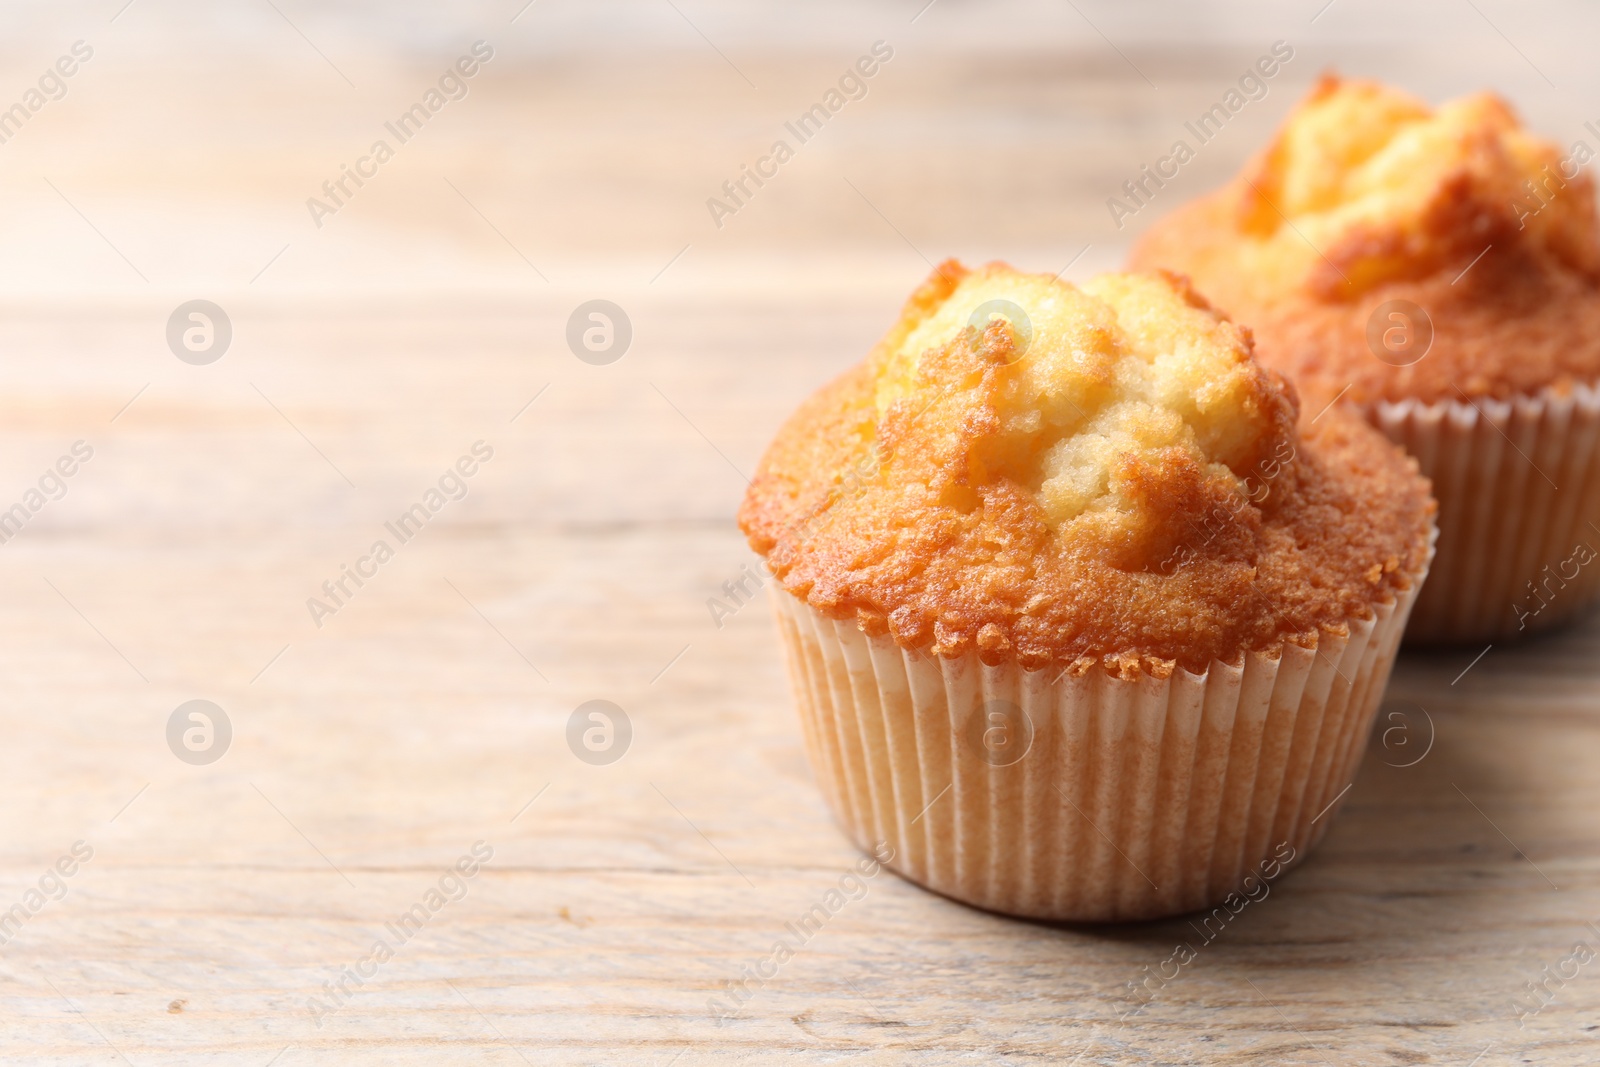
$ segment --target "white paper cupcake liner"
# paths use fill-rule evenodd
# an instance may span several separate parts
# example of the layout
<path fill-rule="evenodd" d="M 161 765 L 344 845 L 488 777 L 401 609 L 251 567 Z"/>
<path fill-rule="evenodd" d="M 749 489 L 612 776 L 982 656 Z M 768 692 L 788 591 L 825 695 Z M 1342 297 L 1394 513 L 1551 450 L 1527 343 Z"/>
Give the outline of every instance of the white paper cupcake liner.
<path fill-rule="evenodd" d="M 1422 474 L 1430 478 L 1438 504 L 1439 545 L 1430 580 L 1415 606 L 1406 636 L 1407 643 L 1428 644 L 1504 641 L 1564 622 L 1600 599 L 1600 506 L 1600 386 L 1579 386 L 1562 396 L 1550 391 L 1506 401 L 1381 402 L 1365 410 L 1366 418 L 1417 460 Z"/>
<path fill-rule="evenodd" d="M 1322 632 L 1316 650 L 1286 645 L 1281 655 L 1249 654 L 1236 666 L 1214 661 L 1205 673 L 1121 680 L 1097 665 L 1085 671 L 984 666 L 975 655 L 946 659 L 903 650 L 887 637 L 867 637 L 853 622 L 832 620 L 777 586 L 772 593 L 810 760 L 830 805 L 856 844 L 869 850 L 884 840 L 894 847 L 893 870 L 951 898 L 996 911 L 1042 919 L 1091 921 L 1151 918 L 1200 909 L 1240 890 L 1245 878 L 1286 842 L 1300 858 L 1322 836 L 1360 758 L 1425 567 L 1408 592 L 1338 632 Z"/>

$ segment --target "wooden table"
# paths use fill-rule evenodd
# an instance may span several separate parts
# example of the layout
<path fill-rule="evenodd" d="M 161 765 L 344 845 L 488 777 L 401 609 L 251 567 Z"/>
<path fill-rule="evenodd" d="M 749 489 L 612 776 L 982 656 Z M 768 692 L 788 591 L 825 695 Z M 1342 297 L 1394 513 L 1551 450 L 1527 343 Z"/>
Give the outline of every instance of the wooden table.
<path fill-rule="evenodd" d="M 95 55 L 0 151 L 6 239 L 0 246 L 0 511 L 82 440 L 94 453 L 0 550 L 0 914 L 0 938 L 4 1062 L 246 1065 L 500 1063 L 1578 1064 L 1600 1062 L 1600 963 L 1587 964 L 1519 1027 L 1517 998 L 1600 924 L 1600 621 L 1525 646 L 1404 658 L 1371 751 L 1327 842 L 1124 1023 L 1125 989 L 1194 934 L 1184 920 L 1110 929 L 1036 925 L 976 912 L 881 874 L 722 1026 L 708 1004 L 856 862 L 810 778 L 765 603 L 715 623 L 706 605 L 752 561 L 730 519 L 763 445 L 801 396 L 862 355 L 933 259 L 1000 257 L 1081 277 L 1116 264 L 1150 212 L 1115 230 L 1103 202 L 1278 37 L 1296 42 L 1297 59 L 1163 195 L 1171 207 L 1234 170 L 1324 64 L 1389 74 L 1434 95 L 1495 83 L 1552 133 L 1576 137 L 1597 79 L 1581 56 L 1596 19 L 1574 5 L 1420 14 L 1358 5 L 1120 11 L 1109 5 L 818 4 L 792 10 L 727 4 L 373 6 L 251 5 L 200 11 L 139 0 L 9 14 L 0 95 L 12 100 L 81 38 Z M 705 204 L 880 39 L 896 50 L 867 88 L 718 229 Z M 305 205 L 480 38 L 496 55 L 319 228 Z M 569 315 L 592 298 L 623 306 L 634 337 L 616 363 L 583 363 L 565 343 Z M 215 363 L 180 362 L 164 337 L 173 309 L 199 298 L 224 308 L 233 340 Z M 574 709 L 596 699 L 623 709 L 633 737 L 617 762 L 585 763 L 567 743 Z M 232 727 L 222 758 L 194 765 L 168 747 L 169 719 L 188 700 L 213 701 Z M 494 452 L 412 539 L 386 529 L 480 441 Z M 344 564 L 369 574 L 331 601 Z M 384 538 L 394 558 L 362 563 Z"/>

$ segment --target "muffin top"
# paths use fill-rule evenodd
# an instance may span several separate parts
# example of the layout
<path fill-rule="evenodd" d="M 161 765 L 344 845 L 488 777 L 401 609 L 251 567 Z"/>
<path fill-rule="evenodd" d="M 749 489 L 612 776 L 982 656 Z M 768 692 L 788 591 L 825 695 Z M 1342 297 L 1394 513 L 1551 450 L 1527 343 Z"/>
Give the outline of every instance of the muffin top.
<path fill-rule="evenodd" d="M 1273 141 L 1230 184 L 1155 224 L 1134 249 L 1135 268 L 1166 267 L 1188 273 L 1204 292 L 1257 331 L 1263 360 L 1291 375 L 1313 405 L 1345 392 L 1350 401 L 1503 397 L 1600 379 L 1600 238 L 1593 179 L 1585 167 L 1595 149 L 1579 141 L 1567 152 L 1524 131 L 1508 104 L 1490 93 L 1472 96 L 1434 108 L 1382 84 L 1325 76 L 1287 120 Z"/>
<path fill-rule="evenodd" d="M 916 650 L 952 657 L 974 650 L 988 663 L 1104 665 L 1122 674 L 1206 669 L 1213 660 L 1236 662 L 1246 652 L 1315 641 L 1318 630 L 1340 627 L 1408 586 L 1425 561 L 1433 502 L 1413 463 L 1355 418 L 1334 410 L 1300 433 L 1293 389 L 1253 360 L 1250 333 L 1211 308 L 1181 277 L 1164 273 L 1104 275 L 1080 287 L 996 263 L 972 272 L 952 261 L 936 268 L 868 359 L 817 392 L 787 421 L 764 458 L 739 514 L 742 529 L 784 587 L 820 611 Z"/>

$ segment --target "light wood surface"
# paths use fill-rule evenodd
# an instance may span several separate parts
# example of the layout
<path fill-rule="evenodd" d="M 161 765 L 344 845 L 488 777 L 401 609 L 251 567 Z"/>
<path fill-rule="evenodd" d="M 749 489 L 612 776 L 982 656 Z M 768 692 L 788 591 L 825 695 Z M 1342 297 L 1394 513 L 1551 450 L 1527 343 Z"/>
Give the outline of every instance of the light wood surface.
<path fill-rule="evenodd" d="M 1327 841 L 1124 1022 L 1125 988 L 1197 935 L 1185 920 L 1107 929 L 1028 924 L 969 910 L 881 873 L 723 1026 L 708 1005 L 856 863 L 807 770 L 767 604 L 758 600 L 716 626 L 706 605 L 751 559 L 730 519 L 763 445 L 801 397 L 862 355 L 933 259 L 1000 257 L 1081 277 L 1116 264 L 1148 213 L 1118 232 L 1103 202 L 1277 38 L 1295 42 L 1298 58 L 1150 208 L 1164 211 L 1232 172 L 1324 65 L 1389 76 L 1433 97 L 1494 84 L 1563 141 L 1578 135 L 1600 82 L 1585 54 L 1597 17 L 1576 5 L 1184 5 L 888 3 L 795 5 L 534 3 L 168 5 L 22 4 L 0 16 L 0 104 L 15 99 L 80 38 L 95 55 L 0 151 L 0 511 L 81 439 L 94 455 L 0 552 L 0 913 L 82 840 L 94 855 L 0 947 L 0 1060 L 60 1064 L 995 1064 L 1591 1064 L 1600 1060 L 1600 961 L 1588 963 L 1520 1026 L 1516 1000 L 1581 941 L 1600 949 L 1600 620 L 1523 646 L 1403 657 L 1370 752 Z M 719 230 L 704 203 L 880 39 L 896 50 L 868 88 Z M 304 203 L 480 38 L 496 58 L 320 230 Z M 495 450 L 452 501 L 319 629 L 305 605 L 478 440 Z M 311 1004 L 480 840 L 493 857 L 321 1025 Z M 233 321 L 232 347 L 208 367 L 180 363 L 163 339 L 169 313 L 196 297 L 217 301 Z M 594 297 L 624 306 L 635 336 L 620 362 L 591 367 L 565 347 L 568 314 Z M 594 698 L 625 709 L 634 737 L 618 763 L 591 767 L 567 747 L 568 716 Z M 193 698 L 221 705 L 234 734 L 220 761 L 193 767 L 167 748 L 168 716 Z"/>

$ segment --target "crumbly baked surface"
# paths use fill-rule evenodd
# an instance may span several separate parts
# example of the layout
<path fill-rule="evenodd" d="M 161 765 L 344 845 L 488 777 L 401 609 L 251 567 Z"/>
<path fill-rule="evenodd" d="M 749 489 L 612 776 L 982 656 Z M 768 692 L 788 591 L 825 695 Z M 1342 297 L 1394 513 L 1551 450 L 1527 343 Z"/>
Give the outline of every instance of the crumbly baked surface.
<path fill-rule="evenodd" d="M 1487 396 L 1503 398 L 1600 379 L 1600 234 L 1589 158 L 1593 145 L 1565 151 L 1524 131 L 1507 104 L 1492 94 L 1480 94 L 1434 108 L 1378 83 L 1326 76 L 1290 116 L 1274 140 L 1229 184 L 1155 224 L 1138 243 L 1130 260 L 1135 269 L 1167 268 L 1188 274 L 1202 291 L 1257 333 L 1262 361 L 1292 376 L 1311 407 L 1340 395 L 1355 403 L 1414 398 L 1426 402 Z M 1432 323 L 1433 345 L 1417 363 L 1378 358 L 1368 340 L 1368 322 L 1383 304 L 1399 299 L 1423 307 Z"/>
<path fill-rule="evenodd" d="M 1252 359 L 1250 333 L 1211 308 L 1182 278 L 1164 273 L 1102 276 L 1082 287 L 992 264 L 973 272 L 949 261 L 934 271 L 866 361 L 815 393 L 785 424 L 764 458 L 739 514 L 742 529 L 786 589 L 832 617 L 854 619 L 870 634 L 888 634 L 905 647 L 952 657 L 974 649 L 988 663 L 1104 665 L 1120 673 L 1194 671 L 1342 626 L 1408 585 L 1424 564 L 1434 502 L 1415 465 L 1371 428 L 1338 410 L 1297 433 L 1294 391 Z"/>

